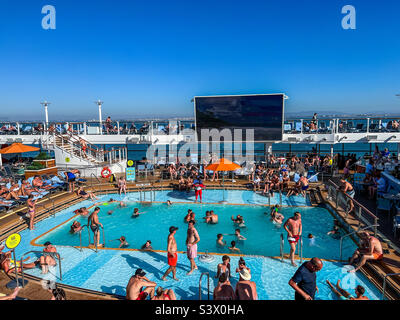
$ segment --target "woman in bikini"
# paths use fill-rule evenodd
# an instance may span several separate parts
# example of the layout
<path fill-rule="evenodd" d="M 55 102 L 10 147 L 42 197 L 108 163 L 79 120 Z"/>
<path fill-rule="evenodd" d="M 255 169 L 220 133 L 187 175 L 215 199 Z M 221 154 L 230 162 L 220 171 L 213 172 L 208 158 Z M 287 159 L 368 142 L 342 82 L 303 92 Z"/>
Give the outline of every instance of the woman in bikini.
<path fill-rule="evenodd" d="M 173 290 L 171 289 L 165 289 L 159 286 L 156 291 L 156 295 L 150 300 L 176 300 L 176 296 Z"/>
<path fill-rule="evenodd" d="M 230 259 L 230 257 L 226 255 L 225 254 L 222 258 L 222 263 L 218 264 L 217 269 L 217 274 L 215 277 L 215 278 L 219 278 L 219 276 L 223 273 L 225 273 L 228 280 L 231 276 Z"/>
<path fill-rule="evenodd" d="M 29 228 L 30 230 L 34 230 L 34 225 L 35 211 L 35 207 L 37 199 L 35 200 L 33 200 L 33 195 L 30 195 L 28 198 L 27 205 L 28 203 L 28 215 L 27 213 L 29 220 Z"/>

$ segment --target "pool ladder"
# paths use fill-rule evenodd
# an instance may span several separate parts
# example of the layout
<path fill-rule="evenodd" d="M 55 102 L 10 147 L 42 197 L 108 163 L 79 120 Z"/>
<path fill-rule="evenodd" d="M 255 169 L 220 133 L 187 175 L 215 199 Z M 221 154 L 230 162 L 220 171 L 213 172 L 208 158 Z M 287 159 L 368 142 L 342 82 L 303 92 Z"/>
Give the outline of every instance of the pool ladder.
<path fill-rule="evenodd" d="M 21 271 L 22 287 L 26 286 L 25 285 L 24 273 L 23 262 L 23 257 L 31 253 L 40 254 L 40 256 L 45 255 L 49 255 L 53 257 L 54 258 L 58 259 L 58 263 L 59 271 L 60 276 L 59 277 L 60 281 L 62 281 L 62 275 L 61 258 L 59 253 L 57 252 L 52 252 L 34 251 L 28 251 L 21 256 L 20 261 Z M 18 284 L 18 279 L 16 276 L 16 280 Z"/>
<path fill-rule="evenodd" d="M 91 245 L 91 237 L 89 227 L 88 225 L 83 225 L 80 231 L 79 230 L 80 244 L 80 251 L 82 251 L 82 232 L 84 228 L 87 228 L 88 232 L 88 236 L 89 246 Z M 105 237 L 104 227 L 101 226 L 103 238 L 103 247 L 104 249 L 106 244 Z M 94 243 L 95 247 L 95 251 L 98 252 L 97 242 Z"/>
<path fill-rule="evenodd" d="M 208 300 L 210 300 L 210 277 L 209 272 L 203 272 L 200 277 L 199 282 L 199 300 L 201 300 L 201 282 L 203 275 L 206 275 L 207 277 L 207 292 Z"/>
<path fill-rule="evenodd" d="M 150 193 L 150 202 L 156 201 L 155 200 L 155 188 L 149 184 L 141 184 L 136 186 L 139 186 L 139 201 L 142 202 L 146 202 L 146 195 L 147 191 L 151 192 Z M 150 189 L 148 190 L 144 189 L 148 186 L 150 186 Z"/>

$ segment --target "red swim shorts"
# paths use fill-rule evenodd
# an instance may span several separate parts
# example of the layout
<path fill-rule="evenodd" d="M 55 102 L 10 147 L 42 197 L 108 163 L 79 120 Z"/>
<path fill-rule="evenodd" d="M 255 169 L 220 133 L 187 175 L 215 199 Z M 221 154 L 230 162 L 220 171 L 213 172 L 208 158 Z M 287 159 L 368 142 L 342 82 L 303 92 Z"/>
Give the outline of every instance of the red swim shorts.
<path fill-rule="evenodd" d="M 168 253 L 168 265 L 170 266 L 174 266 L 174 268 L 177 264 L 177 257 L 178 259 L 177 253 L 172 254 Z"/>
<path fill-rule="evenodd" d="M 291 243 L 295 243 L 295 244 L 297 243 L 299 239 L 299 235 L 294 235 L 296 236 L 290 237 L 288 235 L 288 242 Z"/>
<path fill-rule="evenodd" d="M 144 291 L 140 292 L 136 300 L 146 300 L 146 299 L 148 295 L 148 293 Z"/>

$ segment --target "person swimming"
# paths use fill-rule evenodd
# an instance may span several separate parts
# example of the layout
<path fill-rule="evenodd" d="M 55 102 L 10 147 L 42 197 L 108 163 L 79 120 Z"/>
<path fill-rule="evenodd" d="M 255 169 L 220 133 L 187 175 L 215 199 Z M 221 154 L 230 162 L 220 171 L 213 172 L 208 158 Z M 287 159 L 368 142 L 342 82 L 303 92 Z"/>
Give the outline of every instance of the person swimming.
<path fill-rule="evenodd" d="M 144 213 L 146 212 L 139 212 L 139 209 L 138 208 L 134 208 L 134 212 L 133 213 L 132 218 L 136 218 L 140 216 L 139 215 Z"/>
<path fill-rule="evenodd" d="M 224 242 L 223 239 L 223 234 L 218 234 L 217 237 L 217 246 L 219 246 L 224 247 L 226 244 L 225 240 Z"/>
<path fill-rule="evenodd" d="M 229 250 L 232 252 L 240 252 L 240 249 L 236 247 L 236 243 L 235 241 L 231 241 L 231 247 L 229 247 Z"/>
<path fill-rule="evenodd" d="M 82 227 L 79 221 L 74 221 L 72 225 L 71 224 L 70 233 L 76 234 L 75 233 L 79 232 L 82 228 Z"/>
<path fill-rule="evenodd" d="M 247 240 L 247 238 L 246 238 L 242 235 L 240 233 L 240 229 L 236 229 L 235 231 L 235 235 L 238 241 L 239 240 Z"/>
<path fill-rule="evenodd" d="M 232 215 L 231 219 L 234 223 L 235 224 L 239 227 L 245 227 L 245 225 L 243 217 L 241 215 L 237 215 L 237 216 L 235 219 L 233 215 Z"/>
<path fill-rule="evenodd" d="M 310 233 L 309 235 L 308 233 L 309 246 L 316 246 L 315 239 L 315 237 Z"/>
<path fill-rule="evenodd" d="M 270 213 L 271 219 L 272 222 L 277 225 L 281 225 L 283 223 L 284 217 L 281 213 L 278 212 L 278 210 L 279 206 L 277 205 L 272 208 Z"/>
<path fill-rule="evenodd" d="M 172 205 L 172 202 L 170 200 L 166 200 L 168 201 L 166 202 L 168 206 Z"/>

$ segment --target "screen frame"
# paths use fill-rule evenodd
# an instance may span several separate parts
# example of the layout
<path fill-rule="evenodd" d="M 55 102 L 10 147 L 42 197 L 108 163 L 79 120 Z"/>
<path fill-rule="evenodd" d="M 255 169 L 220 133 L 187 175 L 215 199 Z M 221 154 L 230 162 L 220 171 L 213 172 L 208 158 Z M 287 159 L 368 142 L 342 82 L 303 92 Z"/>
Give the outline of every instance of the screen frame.
<path fill-rule="evenodd" d="M 195 131 L 195 141 L 199 143 L 212 143 L 209 141 L 203 141 L 198 139 L 197 134 L 197 129 L 196 106 L 196 98 L 205 98 L 232 97 L 241 97 L 262 96 L 281 95 L 282 97 L 282 122 L 281 126 L 282 130 L 282 135 L 281 133 L 282 138 L 279 140 L 264 140 L 242 141 L 220 141 L 220 143 L 229 142 L 234 142 L 241 143 L 245 142 L 262 143 L 270 143 L 281 142 L 283 141 L 284 127 L 284 122 L 285 100 L 286 94 L 284 93 L 271 93 L 267 94 L 248 94 L 226 95 L 219 95 L 197 96 L 193 96 L 194 108 Z"/>

